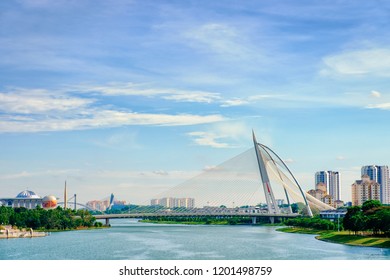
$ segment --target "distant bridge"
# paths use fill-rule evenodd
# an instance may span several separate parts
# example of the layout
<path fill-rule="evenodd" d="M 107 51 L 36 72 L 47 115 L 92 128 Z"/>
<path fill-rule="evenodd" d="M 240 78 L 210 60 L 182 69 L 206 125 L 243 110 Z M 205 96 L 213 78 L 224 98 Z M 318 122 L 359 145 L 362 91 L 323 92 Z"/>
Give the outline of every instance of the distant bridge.
<path fill-rule="evenodd" d="M 84 204 L 71 202 L 72 203 L 68 203 L 68 205 L 67 209 L 72 207 L 68 206 L 71 205 L 74 207 L 75 211 L 76 209 L 75 205 L 82 207 L 88 209 L 86 210 L 94 211 L 94 209 L 93 209 L 88 206 Z M 64 202 L 58 202 L 58 205 L 64 205 Z"/>
<path fill-rule="evenodd" d="M 302 215 L 295 213 L 280 213 L 276 214 L 270 213 L 261 213 L 231 212 L 207 212 L 201 211 L 197 212 L 195 211 L 193 212 L 180 212 L 142 213 L 134 213 L 112 214 L 108 214 L 92 215 L 97 219 L 104 219 L 106 225 L 109 225 L 109 219 L 121 219 L 138 218 L 142 219 L 147 218 L 170 217 L 218 217 L 222 218 L 239 217 L 245 217 L 252 218 L 252 222 L 256 224 L 256 217 L 267 217 L 271 219 L 271 222 L 273 222 L 275 218 L 294 218 Z"/>

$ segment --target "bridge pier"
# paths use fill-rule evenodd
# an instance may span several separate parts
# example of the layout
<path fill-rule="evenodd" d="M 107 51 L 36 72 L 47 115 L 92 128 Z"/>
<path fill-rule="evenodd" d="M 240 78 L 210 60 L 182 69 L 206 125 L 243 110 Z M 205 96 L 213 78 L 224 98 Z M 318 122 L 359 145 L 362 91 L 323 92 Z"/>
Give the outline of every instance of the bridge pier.
<path fill-rule="evenodd" d="M 252 224 L 255 225 L 257 221 L 257 217 L 252 217 Z"/>
<path fill-rule="evenodd" d="M 109 218 L 105 218 L 105 225 L 108 226 L 109 226 Z"/>
<path fill-rule="evenodd" d="M 275 220 L 275 217 L 270 217 L 270 220 L 271 224 L 274 224 Z"/>

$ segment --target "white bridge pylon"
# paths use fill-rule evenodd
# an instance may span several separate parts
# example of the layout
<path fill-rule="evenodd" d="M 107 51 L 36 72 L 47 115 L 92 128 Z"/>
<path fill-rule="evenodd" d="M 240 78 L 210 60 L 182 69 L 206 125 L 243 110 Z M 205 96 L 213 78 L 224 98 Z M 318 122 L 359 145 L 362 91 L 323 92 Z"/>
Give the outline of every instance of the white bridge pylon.
<path fill-rule="evenodd" d="M 288 210 L 291 214 L 291 200 L 305 204 L 305 214 L 309 216 L 313 216 L 311 207 L 321 210 L 335 209 L 333 207 L 322 202 L 309 194 L 304 192 L 294 176 L 287 166 L 279 156 L 269 148 L 266 146 L 257 142 L 254 132 L 252 131 L 253 140 L 255 148 L 257 161 L 259 166 L 259 171 L 261 176 L 265 197 L 268 207 L 268 213 L 273 214 L 277 214 L 281 212 L 276 202 L 274 192 L 273 186 L 277 184 L 284 195 L 288 205 L 289 205 Z M 272 180 L 274 184 L 270 184 Z"/>

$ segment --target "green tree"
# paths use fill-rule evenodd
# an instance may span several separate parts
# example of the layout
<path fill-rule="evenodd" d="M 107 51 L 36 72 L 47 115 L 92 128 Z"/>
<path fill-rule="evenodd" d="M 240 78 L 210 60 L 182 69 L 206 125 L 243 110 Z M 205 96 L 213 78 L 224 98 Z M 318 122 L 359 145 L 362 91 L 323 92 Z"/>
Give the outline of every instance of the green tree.
<path fill-rule="evenodd" d="M 0 225 L 6 225 L 10 224 L 10 218 L 12 214 L 13 216 L 14 210 L 14 209 L 10 207 L 7 207 L 3 205 L 4 206 L 0 206 Z"/>
<path fill-rule="evenodd" d="M 390 207 L 383 207 L 382 209 L 378 210 L 377 214 L 380 218 L 379 229 L 381 231 L 388 237 L 390 237 Z"/>
<path fill-rule="evenodd" d="M 293 213 L 298 213 L 299 209 L 298 204 L 297 203 L 293 203 L 292 205 L 291 203 L 291 208 Z"/>
<path fill-rule="evenodd" d="M 359 231 L 362 231 L 366 229 L 367 222 L 367 218 L 364 214 L 359 206 L 355 206 L 348 208 L 348 213 L 347 211 L 345 218 L 344 216 L 343 223 L 344 229 L 351 231 L 353 231 L 357 235 Z"/>
<path fill-rule="evenodd" d="M 380 201 L 376 200 L 367 200 L 369 201 L 365 201 L 362 206 L 362 211 L 365 212 L 372 209 L 381 207 L 382 205 Z"/>
<path fill-rule="evenodd" d="M 367 218 L 367 229 L 372 231 L 374 235 L 384 234 L 387 236 L 389 235 L 390 227 L 390 207 L 384 206 L 380 206 L 382 207 L 378 207 L 372 208 L 366 211 L 365 214 Z"/>

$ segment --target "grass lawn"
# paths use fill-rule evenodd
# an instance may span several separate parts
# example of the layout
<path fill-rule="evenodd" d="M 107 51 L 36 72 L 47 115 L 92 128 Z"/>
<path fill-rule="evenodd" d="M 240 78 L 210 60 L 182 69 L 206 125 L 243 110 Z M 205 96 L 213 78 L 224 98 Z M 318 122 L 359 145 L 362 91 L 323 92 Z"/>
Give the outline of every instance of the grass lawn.
<path fill-rule="evenodd" d="M 360 246 L 376 247 L 385 248 L 390 248 L 390 238 L 382 237 L 378 237 L 366 235 L 367 236 L 361 235 L 353 235 L 346 231 L 337 232 L 333 231 L 319 230 L 302 228 L 294 227 L 289 227 L 285 228 L 281 228 L 276 230 L 290 233 L 313 234 L 317 234 L 316 239 L 324 241 L 349 245 Z"/>

